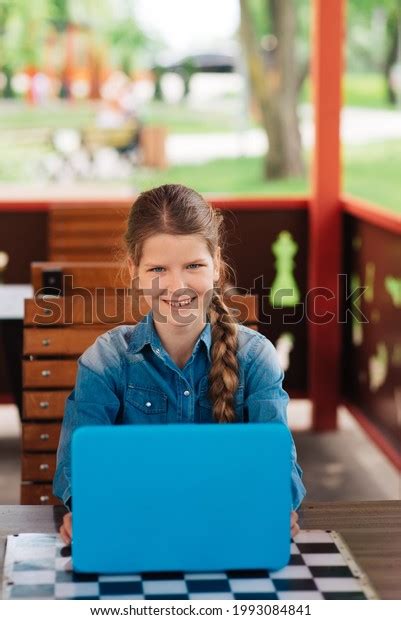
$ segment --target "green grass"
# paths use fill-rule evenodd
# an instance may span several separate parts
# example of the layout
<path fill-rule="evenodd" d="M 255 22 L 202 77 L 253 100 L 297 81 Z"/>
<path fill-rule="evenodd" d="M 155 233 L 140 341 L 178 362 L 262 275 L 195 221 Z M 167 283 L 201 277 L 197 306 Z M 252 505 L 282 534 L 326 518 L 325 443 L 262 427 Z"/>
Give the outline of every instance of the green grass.
<path fill-rule="evenodd" d="M 347 147 L 344 151 L 344 190 L 349 193 L 401 214 L 400 186 L 401 140 L 395 140 L 381 143 L 355 147 Z"/>
<path fill-rule="evenodd" d="M 395 109 L 394 105 L 390 104 L 387 99 L 385 79 L 382 74 L 374 73 L 363 73 L 359 74 L 353 73 L 349 73 L 344 76 L 343 85 L 343 92 L 344 104 L 350 106 Z M 305 82 L 301 94 L 301 100 L 305 102 L 311 100 L 311 82 L 309 77 Z"/>
<path fill-rule="evenodd" d="M 163 103 L 154 101 L 147 105 L 141 116 L 144 122 L 153 125 L 164 125 L 170 133 L 193 133 L 226 132 L 238 130 L 241 121 L 238 110 L 239 106 L 236 102 L 228 98 L 223 108 L 220 106 L 217 110 L 210 106 L 199 109 L 189 106 L 185 103 L 171 104 L 167 105 Z"/>
<path fill-rule="evenodd" d="M 152 101 L 145 106 L 140 115 L 145 124 L 164 125 L 170 133 L 192 133 L 225 132 L 238 130 L 241 120 L 239 116 L 239 104 L 230 98 L 217 106 L 209 105 L 199 109 L 190 106 L 186 103 L 172 104 L 167 105 L 160 102 Z M 61 127 L 82 128 L 95 123 L 97 104 L 92 102 L 56 102 L 40 107 L 28 105 L 21 101 L 9 101 L 5 102 L 0 99 L 0 130 L 7 129 L 49 128 L 53 129 Z"/>
<path fill-rule="evenodd" d="M 366 107 L 383 108 L 395 108 L 387 101 L 386 84 L 383 74 L 346 74 L 343 83 L 343 90 L 345 105 Z"/>
<path fill-rule="evenodd" d="M 276 181 L 267 181 L 263 179 L 263 158 L 253 158 L 225 159 L 214 160 L 199 166 L 189 165 L 176 166 L 164 171 L 138 171 L 133 178 L 134 185 L 142 190 L 151 188 L 153 186 L 168 183 L 180 183 L 188 185 L 200 192 L 220 193 L 242 195 L 269 194 L 273 195 L 282 194 L 305 194 L 308 190 L 308 179 L 298 178 Z"/>
<path fill-rule="evenodd" d="M 0 100 L 0 129 L 49 128 L 71 127 L 76 128 L 84 127 L 94 122 L 96 108 L 94 104 L 90 102 L 66 102 L 59 101 L 43 106 L 35 106 L 27 104 L 21 101 Z"/>
<path fill-rule="evenodd" d="M 19 146 L 11 145 L 6 147 L 0 146 L 0 182 L 27 183 L 32 183 L 38 181 L 38 168 L 40 160 L 48 150 L 44 147 L 39 147 L 36 145 L 31 145 Z"/>
<path fill-rule="evenodd" d="M 263 180 L 263 158 L 251 158 L 216 160 L 200 166 L 177 166 L 165 171 L 138 171 L 133 177 L 134 186 L 141 190 L 165 183 L 184 183 L 202 192 L 242 195 L 281 195 L 308 194 L 310 190 L 309 176 L 278 181 Z M 344 191 L 397 213 L 401 213 L 401 204 L 399 188 L 401 153 L 401 141 L 397 140 L 361 147 L 347 147 L 344 157 Z"/>

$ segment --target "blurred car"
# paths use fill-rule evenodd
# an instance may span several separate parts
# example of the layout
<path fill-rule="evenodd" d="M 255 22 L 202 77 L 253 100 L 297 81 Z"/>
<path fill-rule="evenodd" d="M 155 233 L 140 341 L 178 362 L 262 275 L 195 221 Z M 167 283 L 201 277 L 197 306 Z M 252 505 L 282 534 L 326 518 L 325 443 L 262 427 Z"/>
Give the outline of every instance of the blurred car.
<path fill-rule="evenodd" d="M 238 62 L 235 54 L 218 52 L 205 52 L 201 53 L 195 53 L 179 57 L 172 62 L 160 62 L 154 65 L 152 69 L 155 77 L 155 98 L 164 99 L 162 84 L 163 78 L 167 75 L 173 76 L 181 81 L 182 87 L 182 97 L 185 97 L 189 92 L 189 87 L 190 81 L 193 75 L 199 73 L 216 73 L 225 74 L 238 72 Z"/>

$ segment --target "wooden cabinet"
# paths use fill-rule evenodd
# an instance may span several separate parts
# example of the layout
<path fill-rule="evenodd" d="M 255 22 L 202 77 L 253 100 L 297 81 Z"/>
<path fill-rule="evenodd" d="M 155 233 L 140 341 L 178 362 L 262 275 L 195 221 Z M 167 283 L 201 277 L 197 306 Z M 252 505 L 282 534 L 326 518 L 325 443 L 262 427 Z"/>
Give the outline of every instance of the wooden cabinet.
<path fill-rule="evenodd" d="M 25 300 L 25 311 L 22 373 L 23 391 L 22 434 L 21 499 L 21 504 L 62 504 L 60 500 L 52 495 L 52 483 L 56 468 L 56 457 L 66 400 L 74 387 L 77 368 L 77 359 L 96 339 L 102 333 L 114 326 L 109 324 L 92 326 L 63 324 L 59 322 L 57 326 L 37 323 L 34 317 L 38 315 L 38 306 L 35 300 Z M 46 301 L 42 300 L 39 311 L 42 305 L 46 306 Z"/>

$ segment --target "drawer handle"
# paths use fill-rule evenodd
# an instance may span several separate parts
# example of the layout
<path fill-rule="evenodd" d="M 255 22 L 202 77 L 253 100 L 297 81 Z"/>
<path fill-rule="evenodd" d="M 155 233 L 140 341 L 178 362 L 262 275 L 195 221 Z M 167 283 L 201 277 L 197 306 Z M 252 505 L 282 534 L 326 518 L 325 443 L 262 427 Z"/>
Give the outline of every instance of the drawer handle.
<path fill-rule="evenodd" d="M 39 468 L 41 471 L 45 471 L 49 469 L 49 464 L 45 463 L 41 463 L 43 464 L 40 464 Z"/>
<path fill-rule="evenodd" d="M 43 409 L 47 409 L 49 406 L 49 402 L 47 401 L 40 401 L 39 406 Z"/>
<path fill-rule="evenodd" d="M 40 501 L 41 503 L 45 503 L 49 501 L 49 496 L 47 495 L 41 495 L 40 497 Z"/>
<path fill-rule="evenodd" d="M 47 308 L 44 309 L 44 314 L 48 316 L 51 315 L 51 311 L 52 313 L 51 309 Z"/>
<path fill-rule="evenodd" d="M 42 345 L 45 346 L 49 346 L 51 341 L 49 340 L 51 339 L 44 338 L 46 339 L 42 339 Z"/>
<path fill-rule="evenodd" d="M 40 439 L 44 441 L 50 440 L 49 439 L 50 437 L 48 433 L 44 433 L 40 434 Z"/>
<path fill-rule="evenodd" d="M 50 376 L 51 372 L 50 370 L 42 370 L 41 373 L 41 375 L 45 377 Z"/>

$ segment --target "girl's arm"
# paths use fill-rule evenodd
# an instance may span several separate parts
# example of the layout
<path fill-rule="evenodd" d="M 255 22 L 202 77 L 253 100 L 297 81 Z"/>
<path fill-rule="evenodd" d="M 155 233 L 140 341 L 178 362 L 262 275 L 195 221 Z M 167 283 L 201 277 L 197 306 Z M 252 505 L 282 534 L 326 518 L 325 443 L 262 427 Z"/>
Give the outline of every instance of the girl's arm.
<path fill-rule="evenodd" d="M 277 352 L 271 341 L 264 337 L 256 337 L 253 345 L 249 351 L 246 359 L 245 396 L 244 406 L 248 411 L 250 422 L 279 422 L 285 424 L 288 428 L 287 409 L 289 398 L 287 393 L 282 387 L 284 373 L 279 363 Z M 306 490 L 302 480 L 303 472 L 297 461 L 297 455 L 294 441 L 291 434 L 291 456 L 292 466 L 291 475 L 292 509 L 297 511 L 306 494 Z"/>
<path fill-rule="evenodd" d="M 53 484 L 53 493 L 63 501 L 71 512 L 71 445 L 72 435 L 75 429 L 81 426 L 114 424 L 121 407 L 120 391 L 121 377 L 121 362 L 120 357 L 112 345 L 111 339 L 107 333 L 100 337 L 96 341 L 78 360 L 76 383 L 74 389 L 66 400 L 65 408 L 57 454 L 57 464 Z"/>

